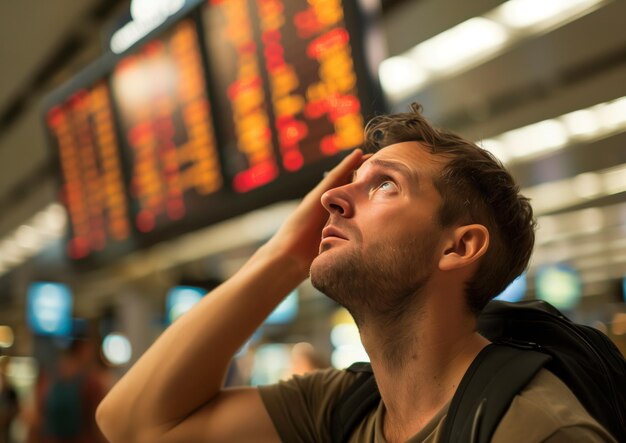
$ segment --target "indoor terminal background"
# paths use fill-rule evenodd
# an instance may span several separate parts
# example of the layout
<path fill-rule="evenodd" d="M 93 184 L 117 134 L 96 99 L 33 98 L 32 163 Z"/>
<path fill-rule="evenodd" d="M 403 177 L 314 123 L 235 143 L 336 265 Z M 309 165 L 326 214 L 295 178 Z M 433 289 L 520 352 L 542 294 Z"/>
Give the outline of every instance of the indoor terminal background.
<path fill-rule="evenodd" d="M 480 143 L 508 165 L 536 210 L 539 226 L 535 251 L 528 271 L 505 296 L 515 298 L 546 298 L 576 320 L 604 330 L 624 353 L 626 344 L 626 37 L 623 31 L 626 3 L 622 0 L 382 0 L 364 0 L 359 4 L 362 25 L 370 30 L 364 46 L 372 76 L 379 78 L 386 104 L 378 99 L 376 111 L 404 111 L 413 100 L 423 104 L 428 119 Z M 207 288 L 233 274 L 258 246 L 274 232 L 296 203 L 292 200 L 274 203 L 125 254 L 98 266 L 78 267 L 67 257 L 68 216 L 59 199 L 60 174 L 57 157 L 45 128 L 44 103 L 49 95 L 105 54 L 113 29 L 131 8 L 127 0 L 59 0 L 44 2 L 27 0 L 0 3 L 0 350 L 13 358 L 6 370 L 23 403 L 28 404 L 39 369 L 54 360 L 57 346 L 30 317 L 35 289 L 42 289 L 44 307 L 70 300 L 66 308 L 75 327 L 83 321 L 96 325 L 101 339 L 110 334 L 104 361 L 114 378 L 122 374 L 174 317 L 194 303 L 194 287 Z M 241 383 L 264 383 L 288 373 L 294 343 L 310 341 L 320 358 L 340 367 L 365 357 L 350 317 L 305 282 L 241 352 Z M 176 306 L 173 288 L 183 286 Z"/>

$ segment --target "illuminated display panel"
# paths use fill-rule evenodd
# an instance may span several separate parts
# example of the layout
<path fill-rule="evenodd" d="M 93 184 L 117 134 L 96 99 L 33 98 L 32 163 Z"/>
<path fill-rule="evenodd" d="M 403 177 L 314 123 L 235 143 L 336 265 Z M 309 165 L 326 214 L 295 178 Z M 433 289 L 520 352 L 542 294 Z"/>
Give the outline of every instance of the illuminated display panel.
<path fill-rule="evenodd" d="M 232 178 L 232 188 L 238 192 L 246 192 L 278 179 L 281 172 L 295 172 L 339 152 L 359 146 L 363 140 L 364 121 L 357 86 L 357 79 L 350 34 L 345 25 L 343 3 L 339 0 L 310 1 L 300 0 L 209 0 L 204 12 L 205 32 L 211 79 L 215 87 L 218 106 L 228 117 L 220 121 L 219 128 L 223 131 L 225 162 Z"/>
<path fill-rule="evenodd" d="M 177 24 L 169 31 L 151 40 L 134 53 L 123 57 L 116 65 L 111 76 L 112 94 L 118 111 L 130 172 L 129 191 L 133 205 L 135 226 L 140 233 L 158 232 L 196 217 L 195 211 L 205 211 L 211 196 L 222 188 L 222 176 L 211 118 L 211 109 L 206 90 L 204 73 L 195 23 L 188 19 Z"/>
<path fill-rule="evenodd" d="M 130 252 L 281 200 L 300 198 L 338 161 L 338 157 L 361 143 L 364 117 L 382 109 L 382 94 L 366 68 L 363 39 L 355 0 L 294 1 L 262 0 L 200 0 L 139 40 L 128 52 L 119 55 L 108 53 L 50 96 L 46 108 L 46 120 L 61 161 L 65 200 L 71 219 L 70 257 L 87 266 L 108 264 Z"/>
<path fill-rule="evenodd" d="M 73 297 L 69 287 L 63 284 L 50 282 L 36 282 L 29 285 L 27 292 L 26 314 L 28 324 L 32 331 L 37 334 L 44 335 L 69 336 L 72 331 L 72 317 Z"/>
<path fill-rule="evenodd" d="M 112 245 L 120 245 L 127 241 L 131 234 L 130 220 L 118 145 L 107 83 L 104 79 L 91 86 L 74 90 L 70 96 L 63 100 L 59 100 L 49 107 L 45 116 L 47 127 L 58 153 L 61 171 L 61 197 L 68 211 L 70 228 L 70 237 L 67 249 L 68 255 L 74 259 L 82 259 L 101 252 Z"/>

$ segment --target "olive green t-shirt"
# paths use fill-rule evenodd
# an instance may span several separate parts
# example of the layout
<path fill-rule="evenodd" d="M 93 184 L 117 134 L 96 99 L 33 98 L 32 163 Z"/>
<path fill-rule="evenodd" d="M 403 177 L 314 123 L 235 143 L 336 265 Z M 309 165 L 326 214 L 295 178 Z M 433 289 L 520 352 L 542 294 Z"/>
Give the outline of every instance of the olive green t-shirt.
<path fill-rule="evenodd" d="M 588 442 L 616 442 L 613 438 L 588 414 L 569 388 L 554 375 L 545 369 L 540 371 L 521 393 L 516 396 L 493 435 L 492 443 L 529 443 L 540 442 L 555 443 Z M 297 376 L 277 384 L 259 387 L 262 399 L 281 439 L 287 443 L 331 442 L 330 431 L 331 416 L 335 403 L 358 375 L 350 372 L 333 369 L 328 369 L 303 376 Z M 384 405 L 381 401 L 376 409 L 371 411 L 358 425 L 349 439 L 349 443 L 385 443 L 383 428 Z M 447 405 L 420 431 L 407 441 L 410 443 L 435 443 L 439 441 L 448 407 Z"/>

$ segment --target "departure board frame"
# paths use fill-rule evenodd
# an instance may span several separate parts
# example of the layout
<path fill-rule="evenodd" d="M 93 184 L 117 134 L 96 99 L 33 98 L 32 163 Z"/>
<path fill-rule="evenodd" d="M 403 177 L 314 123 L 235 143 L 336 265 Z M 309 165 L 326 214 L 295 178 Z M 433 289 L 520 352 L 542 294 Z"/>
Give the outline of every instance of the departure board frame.
<path fill-rule="evenodd" d="M 241 169 L 234 166 L 228 151 L 237 148 L 238 140 L 233 140 L 232 127 L 231 114 L 223 111 L 224 94 L 232 93 L 233 88 L 225 88 L 217 82 L 216 63 L 206 23 L 207 17 L 217 0 L 206 0 L 202 2 L 191 2 L 181 11 L 134 44 L 130 49 L 121 54 L 106 54 L 47 97 L 44 104 L 45 112 L 68 99 L 76 91 L 101 81 L 106 81 L 118 145 L 127 203 L 127 212 L 131 225 L 130 233 L 126 241 L 91 250 L 87 255 L 76 254 L 73 221 L 69 230 L 68 255 L 78 265 L 92 268 L 106 265 L 132 252 L 279 201 L 300 198 L 320 180 L 324 171 L 330 169 L 341 157 L 358 144 L 353 136 L 351 146 L 337 131 L 334 140 L 327 136 L 328 128 L 341 129 L 353 124 L 350 109 L 354 110 L 355 102 L 349 91 L 355 91 L 360 119 L 359 131 L 362 135 L 362 125 L 372 116 L 385 110 L 384 96 L 373 72 L 369 70 L 364 40 L 368 31 L 362 25 L 363 21 L 356 0 L 333 0 L 335 4 L 343 4 L 341 29 L 336 32 L 319 30 L 311 19 L 311 7 L 298 17 L 302 26 L 291 25 L 293 30 L 310 32 L 302 49 L 325 48 L 349 40 L 349 58 L 355 78 L 353 89 L 347 88 L 345 93 L 336 93 L 333 107 L 322 108 L 307 95 L 311 90 L 300 89 L 300 105 L 306 104 L 307 118 L 301 105 L 299 116 L 280 111 L 298 104 L 283 86 L 282 93 L 276 92 L 276 77 L 269 73 L 270 66 L 277 66 L 275 54 L 282 50 L 271 52 L 271 45 L 280 40 L 281 35 L 268 27 L 282 17 L 276 15 L 277 7 L 284 7 L 287 0 L 235 0 L 249 5 L 259 21 L 251 30 L 256 46 L 254 50 L 258 57 L 259 82 L 263 99 L 267 104 L 267 146 L 276 159 L 275 170 L 268 175 L 261 167 L 248 176 L 260 177 L 259 183 L 241 181 Z M 146 127 L 157 128 L 156 138 L 170 138 L 171 143 L 160 142 L 155 145 L 162 165 L 167 165 L 167 160 L 176 157 L 180 176 L 192 170 L 193 162 L 189 160 L 191 154 L 182 154 L 182 147 L 191 144 L 192 131 L 197 138 L 202 125 L 196 125 L 190 130 L 192 123 L 200 114 L 209 124 L 215 150 L 213 165 L 219 168 L 220 176 L 212 184 L 206 181 L 206 194 L 197 196 L 197 187 L 179 188 L 178 198 L 173 185 L 167 189 L 168 201 L 154 203 L 155 195 L 138 191 L 137 169 L 146 170 L 147 166 L 137 167 L 138 140 L 146 141 Z M 198 91 L 180 86 L 180 82 L 164 79 L 162 83 L 176 88 L 177 93 L 188 96 L 185 110 L 167 98 L 167 94 L 155 96 L 163 109 L 174 109 L 176 115 L 162 125 L 155 123 L 155 117 L 148 121 L 137 121 L 133 103 L 126 103 L 129 93 L 137 95 L 133 88 L 118 92 L 124 82 L 119 78 L 130 77 L 128 66 L 139 69 L 142 62 L 162 67 L 169 57 L 187 60 L 196 56 L 196 64 L 202 72 L 200 79 L 197 72 L 186 78 L 184 86 L 198 81 L 206 102 L 198 101 Z M 309 155 L 303 152 L 299 159 L 293 141 L 301 141 L 312 135 L 323 152 L 318 154 L 309 146 Z M 186 22 L 184 33 L 194 33 L 197 38 L 197 54 L 184 50 L 188 38 L 180 37 L 178 29 Z M 289 56 L 285 50 L 283 64 L 278 66 L 283 79 L 289 84 L 289 73 L 285 66 L 289 64 Z M 57 143 L 48 126 L 48 134 L 61 170 L 63 166 Z M 339 63 L 347 60 L 339 45 L 331 54 Z M 143 73 L 144 83 L 139 89 L 151 93 L 147 84 L 155 80 Z M 153 109 L 143 108 L 142 115 L 158 113 L 156 104 Z M 164 168 L 168 180 L 176 168 Z M 176 45 L 168 40 L 174 33 L 179 41 Z M 196 152 L 195 161 L 202 157 L 207 162 L 206 152 L 201 155 Z M 302 122 L 310 124 L 305 129 L 308 133 L 297 132 L 304 127 Z M 71 207 L 65 196 L 64 202 L 69 212 Z M 283 100 L 280 107 L 276 106 L 277 98 Z M 237 91 L 246 91 L 247 83 Z M 196 110 L 193 115 L 186 111 L 192 108 Z M 261 17 L 268 11 L 275 15 Z M 146 208 L 153 210 L 146 217 Z M 187 158 L 187 163 L 183 164 L 181 157 Z M 296 40 L 292 35 L 287 41 Z M 342 81 L 336 74 L 335 81 Z"/>
<path fill-rule="evenodd" d="M 57 178 L 59 198 L 67 210 L 68 220 L 66 255 L 75 263 L 83 263 L 95 266 L 107 264 L 137 249 L 137 238 L 130 219 L 130 205 L 124 183 L 127 172 L 121 157 L 118 131 L 109 89 L 108 77 L 110 69 L 116 58 L 113 54 L 106 54 L 44 98 L 42 116 L 52 154 L 52 159 L 60 172 Z M 97 84 L 99 101 L 106 100 L 108 105 L 104 119 L 100 118 L 99 131 L 96 127 L 99 111 L 93 112 L 86 110 L 87 115 L 82 135 L 79 127 L 74 123 L 73 134 L 61 134 L 52 126 L 62 126 L 62 110 L 67 107 L 68 118 L 73 118 L 71 108 L 88 107 L 89 96 Z M 109 200 L 122 200 L 118 212 L 123 211 L 124 222 L 118 239 L 112 234 L 113 230 L 103 226 L 110 215 L 102 198 L 87 194 L 109 194 Z M 106 171 L 114 177 L 115 185 L 105 186 Z M 60 138 L 74 138 L 63 148 L 60 144 Z M 115 161 L 103 159 L 103 151 L 108 151 Z M 96 173 L 96 179 L 87 184 L 88 176 Z M 106 140 L 103 144 L 110 144 L 105 150 L 97 138 Z M 82 141 L 86 138 L 96 138 L 91 143 Z M 110 126 L 108 133 L 103 134 L 108 130 L 102 126 Z M 82 139 L 79 147 L 77 143 L 78 139 Z M 116 186 L 123 188 L 115 191 Z M 111 139 L 114 147 L 110 147 Z"/>

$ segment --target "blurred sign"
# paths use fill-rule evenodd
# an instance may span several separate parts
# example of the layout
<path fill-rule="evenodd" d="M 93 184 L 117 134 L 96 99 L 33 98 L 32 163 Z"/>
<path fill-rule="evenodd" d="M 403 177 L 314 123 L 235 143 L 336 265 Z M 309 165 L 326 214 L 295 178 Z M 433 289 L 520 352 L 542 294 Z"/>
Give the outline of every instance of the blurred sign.
<path fill-rule="evenodd" d="M 510 283 L 505 289 L 502 293 L 495 297 L 496 300 L 500 300 L 510 302 L 515 302 L 519 301 L 523 299 L 525 295 L 527 287 L 526 273 L 523 273 Z"/>
<path fill-rule="evenodd" d="M 68 336 L 72 333 L 72 307 L 73 303 L 71 293 L 68 287 L 64 284 L 44 282 L 30 284 L 27 294 L 27 319 L 29 327 L 37 334 L 45 335 Z"/>
<path fill-rule="evenodd" d="M 296 318 L 298 311 L 298 291 L 294 290 L 276 307 L 266 320 L 264 324 L 283 324 L 291 322 Z"/>
<path fill-rule="evenodd" d="M 582 295 L 582 283 L 579 274 L 572 268 L 566 265 L 553 265 L 544 267 L 537 271 L 535 287 L 536 285 L 537 298 L 546 301 L 554 306 L 558 309 L 568 310 L 577 306 Z"/>
<path fill-rule="evenodd" d="M 251 374 L 250 384 L 253 386 L 264 385 L 278 382 L 285 376 L 291 365 L 290 350 L 289 346 L 285 344 L 272 343 L 261 345 L 255 350 Z"/>
<path fill-rule="evenodd" d="M 186 286 L 178 286 L 171 289 L 166 296 L 166 315 L 167 323 L 171 324 L 178 318 L 189 310 L 202 299 L 206 292 L 204 289 L 198 287 Z"/>
<path fill-rule="evenodd" d="M 132 347 L 129 340 L 125 335 L 117 333 L 111 333 L 104 337 L 102 344 L 102 353 L 110 364 L 117 366 L 127 364 L 130 360 L 132 356 Z"/>

